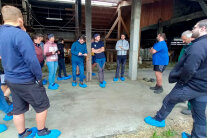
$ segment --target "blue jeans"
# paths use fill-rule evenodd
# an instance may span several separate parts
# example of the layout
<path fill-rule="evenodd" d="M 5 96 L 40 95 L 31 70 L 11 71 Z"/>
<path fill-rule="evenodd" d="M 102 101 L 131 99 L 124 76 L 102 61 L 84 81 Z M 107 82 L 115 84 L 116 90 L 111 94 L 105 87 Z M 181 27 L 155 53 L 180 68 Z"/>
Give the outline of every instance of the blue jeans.
<path fill-rule="evenodd" d="M 126 62 L 127 58 L 127 56 L 125 55 L 120 55 L 122 56 L 118 55 L 117 58 L 117 66 L 116 71 L 115 78 L 119 78 L 119 77 L 120 63 L 121 65 L 121 77 L 124 77 L 125 67 Z"/>
<path fill-rule="evenodd" d="M 2 91 L 0 87 L 0 110 L 7 114 L 7 113 L 11 112 L 9 106 L 6 101 L 4 97 L 3 91 Z M 1 83 L 0 86 L 1 88 Z"/>
<path fill-rule="evenodd" d="M 58 60 L 59 70 L 58 77 L 62 78 L 61 77 L 61 73 L 63 69 L 64 76 L 67 77 L 66 69 L 65 64 L 65 60 L 63 58 L 59 58 Z"/>
<path fill-rule="evenodd" d="M 77 66 L 79 66 L 80 76 L 80 82 L 83 82 L 84 74 L 84 65 L 83 61 L 78 61 L 74 60 L 73 62 L 72 60 L 72 69 L 73 81 L 76 81 L 76 70 Z"/>
<path fill-rule="evenodd" d="M 186 85 L 182 85 L 177 83 L 170 93 L 164 98 L 162 107 L 161 108 L 157 113 L 155 117 L 154 118 L 159 121 L 165 120 L 166 118 L 170 113 L 176 104 L 181 102 L 188 101 L 189 101 L 191 105 L 192 117 L 194 121 L 193 126 L 192 132 L 192 137 L 199 138 L 206 138 L 206 117 L 205 113 L 207 101 L 207 94 L 206 92 L 200 93 L 202 92 L 198 92 L 192 89 L 188 86 Z"/>
<path fill-rule="evenodd" d="M 47 64 L 49 72 L 48 81 L 49 79 L 49 85 L 53 85 L 55 83 L 56 71 L 57 71 L 58 63 L 57 61 L 53 61 L 51 62 L 47 62 Z"/>

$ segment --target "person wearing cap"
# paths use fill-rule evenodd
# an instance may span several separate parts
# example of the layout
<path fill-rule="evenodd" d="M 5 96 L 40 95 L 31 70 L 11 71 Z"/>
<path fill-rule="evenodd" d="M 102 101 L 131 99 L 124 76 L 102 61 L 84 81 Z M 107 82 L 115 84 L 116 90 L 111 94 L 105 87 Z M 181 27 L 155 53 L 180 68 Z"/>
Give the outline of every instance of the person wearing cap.
<path fill-rule="evenodd" d="M 56 83 L 55 82 L 56 73 L 58 65 L 58 55 L 59 53 L 56 43 L 54 43 L 55 38 L 54 35 L 54 34 L 50 34 L 49 33 L 48 38 L 49 39 L 44 46 L 44 55 L 46 56 L 46 60 L 49 72 L 48 81 L 49 79 L 49 84 L 48 89 L 55 90 L 59 88 L 59 85 Z"/>
<path fill-rule="evenodd" d="M 100 82 L 99 86 L 102 88 L 105 88 L 106 84 L 106 81 L 104 79 L 104 68 L 106 60 L 104 52 L 105 50 L 103 41 L 100 41 L 100 34 L 95 34 L 94 37 L 95 40 L 92 44 L 92 51 L 95 55 L 95 57 L 98 69 L 99 69 L 98 73 L 99 79 L 99 84 Z"/>
<path fill-rule="evenodd" d="M 80 81 L 79 86 L 86 89 L 87 85 L 83 83 L 84 77 L 84 57 L 88 56 L 87 55 L 87 49 L 85 41 L 86 39 L 84 35 L 81 36 L 80 36 L 79 40 L 73 43 L 71 48 L 72 60 L 72 70 L 73 80 L 72 85 L 73 87 L 77 86 L 76 77 L 76 72 L 77 66 L 79 67 L 80 75 Z"/>
<path fill-rule="evenodd" d="M 65 64 L 64 48 L 64 39 L 63 38 L 59 38 L 57 46 L 58 46 L 58 50 L 60 53 L 58 56 L 58 61 L 59 69 L 58 76 L 57 80 L 66 80 L 71 78 L 72 76 L 71 75 L 67 75 Z M 61 76 L 61 73 L 63 69 L 64 77 Z"/>
<path fill-rule="evenodd" d="M 125 40 L 126 36 L 125 34 L 121 34 L 121 40 L 118 40 L 116 44 L 117 56 L 117 64 L 116 73 L 114 78 L 113 81 L 118 81 L 119 75 L 120 65 L 121 63 L 121 75 L 120 79 L 121 81 L 125 81 L 124 74 L 125 70 L 125 66 L 127 58 L 127 52 L 129 49 L 129 44 L 127 40 Z"/>

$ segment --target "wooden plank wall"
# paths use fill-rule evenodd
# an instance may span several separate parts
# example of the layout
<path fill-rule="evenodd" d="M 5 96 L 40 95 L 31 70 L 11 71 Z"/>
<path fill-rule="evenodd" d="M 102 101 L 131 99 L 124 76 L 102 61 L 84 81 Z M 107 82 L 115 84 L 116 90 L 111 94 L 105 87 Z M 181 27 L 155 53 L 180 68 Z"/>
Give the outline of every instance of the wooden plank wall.
<path fill-rule="evenodd" d="M 142 5 L 141 20 L 141 27 L 145 27 L 153 24 L 157 24 L 159 19 L 162 19 L 160 20 L 165 21 L 171 19 L 173 15 L 173 6 L 174 0 L 159 0 L 161 1 L 157 1 L 151 4 L 144 4 Z M 123 14 L 124 21 L 126 22 L 127 26 L 127 27 L 130 31 L 130 24 L 131 16 L 128 15 L 131 15 L 131 7 L 126 7 L 121 10 L 125 11 L 121 13 L 126 13 L 128 14 Z"/>

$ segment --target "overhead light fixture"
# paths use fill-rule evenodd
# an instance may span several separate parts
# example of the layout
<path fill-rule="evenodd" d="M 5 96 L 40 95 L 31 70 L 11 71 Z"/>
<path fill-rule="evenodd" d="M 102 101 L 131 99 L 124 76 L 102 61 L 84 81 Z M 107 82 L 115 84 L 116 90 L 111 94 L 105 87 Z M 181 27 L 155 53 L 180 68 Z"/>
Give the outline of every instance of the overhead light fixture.
<path fill-rule="evenodd" d="M 94 1 L 92 0 L 91 3 L 92 6 L 97 6 L 110 7 L 117 6 L 117 3 L 113 2 L 108 2 L 98 1 Z M 74 4 L 75 2 L 75 0 L 49 0 L 51 1 L 47 0 L 40 0 L 38 1 L 43 1 L 56 2 L 65 3 L 69 3 Z M 82 4 L 85 5 L 85 0 L 81 0 Z"/>
<path fill-rule="evenodd" d="M 50 20 L 57 20 L 62 21 L 64 19 L 60 18 L 52 18 L 48 17 L 45 19 Z"/>

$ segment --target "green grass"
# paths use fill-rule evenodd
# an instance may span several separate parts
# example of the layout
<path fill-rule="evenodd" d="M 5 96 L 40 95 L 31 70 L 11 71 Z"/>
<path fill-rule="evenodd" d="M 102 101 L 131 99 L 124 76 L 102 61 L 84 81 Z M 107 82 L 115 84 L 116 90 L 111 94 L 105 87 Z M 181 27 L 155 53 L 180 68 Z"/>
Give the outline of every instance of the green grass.
<path fill-rule="evenodd" d="M 156 130 L 155 132 L 154 132 L 151 138 L 171 138 L 172 136 L 172 138 L 176 136 L 178 136 L 177 132 L 173 130 L 170 130 L 169 128 L 169 130 L 161 132 L 159 135 Z"/>

